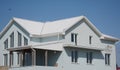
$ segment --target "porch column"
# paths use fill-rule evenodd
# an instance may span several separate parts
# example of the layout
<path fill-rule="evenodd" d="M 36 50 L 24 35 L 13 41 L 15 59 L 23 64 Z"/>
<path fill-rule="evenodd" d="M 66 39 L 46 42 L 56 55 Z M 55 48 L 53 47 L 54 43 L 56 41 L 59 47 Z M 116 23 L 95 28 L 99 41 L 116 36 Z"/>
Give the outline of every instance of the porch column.
<path fill-rule="evenodd" d="M 25 51 L 22 51 L 22 65 L 25 66 Z"/>
<path fill-rule="evenodd" d="M 32 51 L 32 65 L 36 65 L 36 50 L 32 48 L 31 47 Z"/>
<path fill-rule="evenodd" d="M 23 66 L 23 54 L 24 53 L 20 52 L 20 66 Z"/>
<path fill-rule="evenodd" d="M 48 51 L 46 49 L 45 54 L 45 66 L 48 66 Z"/>

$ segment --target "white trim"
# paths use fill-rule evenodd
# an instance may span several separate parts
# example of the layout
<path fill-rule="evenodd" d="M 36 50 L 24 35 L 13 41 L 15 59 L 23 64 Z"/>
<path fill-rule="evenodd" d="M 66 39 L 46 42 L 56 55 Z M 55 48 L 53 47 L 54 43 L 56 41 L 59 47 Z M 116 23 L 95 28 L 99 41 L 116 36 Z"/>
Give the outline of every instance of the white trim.
<path fill-rule="evenodd" d="M 95 47 L 87 46 L 77 45 L 67 44 L 62 45 L 65 47 L 72 48 L 76 48 L 89 49 L 94 50 L 98 50 L 102 51 L 106 49 L 105 48 Z"/>

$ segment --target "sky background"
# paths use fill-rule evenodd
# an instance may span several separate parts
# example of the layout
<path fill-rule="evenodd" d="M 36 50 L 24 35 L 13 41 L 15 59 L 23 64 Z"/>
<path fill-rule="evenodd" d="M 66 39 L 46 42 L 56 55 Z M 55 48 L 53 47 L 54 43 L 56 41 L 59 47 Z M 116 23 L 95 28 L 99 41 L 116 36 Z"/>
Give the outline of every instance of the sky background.
<path fill-rule="evenodd" d="M 78 16 L 84 15 L 85 16 L 103 33 L 116 37 L 120 39 L 120 0 L 0 0 L 0 31 L 7 25 L 11 18 L 12 19 L 14 17 L 22 18 L 31 20 L 40 21 L 44 21 L 42 22 L 48 21 L 52 21 L 67 18 Z M 117 63 L 120 67 L 120 43 L 116 43 L 117 47 L 116 46 L 117 54 Z"/>

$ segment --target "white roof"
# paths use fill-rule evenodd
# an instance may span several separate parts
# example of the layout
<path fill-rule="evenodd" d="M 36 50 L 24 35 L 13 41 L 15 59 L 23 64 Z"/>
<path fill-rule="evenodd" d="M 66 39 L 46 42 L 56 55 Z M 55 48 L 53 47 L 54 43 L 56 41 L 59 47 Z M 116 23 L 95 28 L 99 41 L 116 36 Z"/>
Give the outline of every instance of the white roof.
<path fill-rule="evenodd" d="M 31 34 L 36 35 L 50 34 L 53 33 L 58 33 L 65 32 L 63 31 L 74 25 L 75 24 L 77 23 L 75 22 L 81 21 L 79 20 L 83 18 L 83 16 L 78 16 L 80 17 L 77 17 L 66 19 L 56 21 L 50 22 L 40 22 L 32 21 L 24 19 L 18 18 L 13 18 L 14 22 L 15 21 L 20 25 L 27 31 Z"/>
<path fill-rule="evenodd" d="M 118 41 L 118 39 L 110 36 L 103 35 L 90 21 L 84 16 L 80 16 L 76 17 L 65 19 L 55 21 L 47 22 L 40 22 L 28 20 L 19 18 L 13 18 L 9 23 L 3 30 L 0 35 L 0 37 L 5 33 L 12 23 L 12 21 L 18 22 L 16 23 L 18 24 L 24 28 L 30 35 L 31 36 L 46 36 L 44 35 L 49 36 L 51 33 L 51 35 L 54 34 L 58 34 L 59 33 L 64 34 L 66 30 L 67 30 L 77 23 L 78 22 L 82 20 L 82 19 L 86 19 L 85 20 L 90 27 L 101 37 L 101 39 L 105 38 L 104 39 L 114 40 L 112 41 Z"/>
<path fill-rule="evenodd" d="M 13 18 L 14 22 L 15 21 L 20 25 L 27 31 L 31 34 L 41 35 L 40 34 L 40 33 L 44 24 L 45 23 L 33 21 L 17 18 Z"/>
<path fill-rule="evenodd" d="M 56 33 L 58 32 L 59 33 L 63 32 L 75 24 L 83 18 L 83 16 L 78 16 L 80 17 L 77 17 L 66 19 L 56 21 L 50 22 L 46 22 L 44 26 L 43 30 L 41 34 L 45 34 Z"/>

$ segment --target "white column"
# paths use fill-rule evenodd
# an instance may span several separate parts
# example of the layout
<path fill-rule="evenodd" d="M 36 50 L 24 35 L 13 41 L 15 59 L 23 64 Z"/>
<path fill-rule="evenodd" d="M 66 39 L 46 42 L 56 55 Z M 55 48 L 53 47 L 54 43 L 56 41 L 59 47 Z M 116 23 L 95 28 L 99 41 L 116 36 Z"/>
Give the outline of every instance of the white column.
<path fill-rule="evenodd" d="M 48 51 L 46 49 L 45 54 L 45 66 L 48 66 Z"/>

